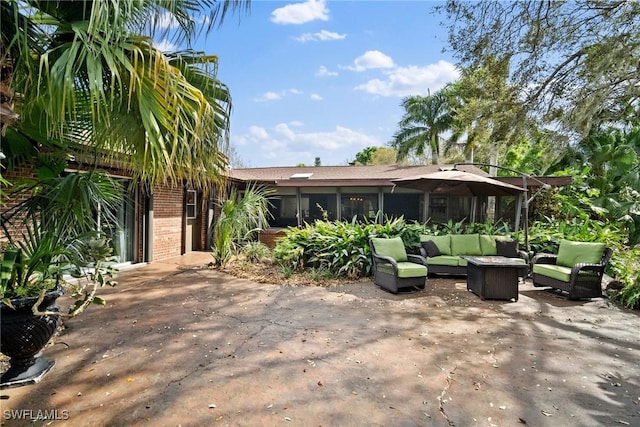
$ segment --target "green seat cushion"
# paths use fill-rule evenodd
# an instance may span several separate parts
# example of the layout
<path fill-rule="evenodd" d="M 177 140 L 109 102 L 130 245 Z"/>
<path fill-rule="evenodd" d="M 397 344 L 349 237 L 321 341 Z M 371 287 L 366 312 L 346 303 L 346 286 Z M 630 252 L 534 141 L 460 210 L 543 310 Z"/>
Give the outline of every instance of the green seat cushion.
<path fill-rule="evenodd" d="M 482 255 L 480 244 L 479 234 L 455 234 L 451 236 L 451 255 L 468 255 L 473 256 Z"/>
<path fill-rule="evenodd" d="M 387 256 L 392 258 L 398 262 L 404 262 L 408 260 L 406 251 L 402 239 L 399 237 L 395 237 L 393 238 L 372 238 L 372 241 L 376 254 L 382 256 Z"/>
<path fill-rule="evenodd" d="M 458 266 L 460 258 L 458 256 L 444 255 L 433 257 L 427 258 L 427 264 L 433 265 L 452 266 Z"/>
<path fill-rule="evenodd" d="M 577 242 L 562 239 L 560 242 L 556 264 L 562 266 L 571 267 L 579 263 L 598 264 L 601 260 L 602 255 L 605 248 L 605 243 L 589 242 Z"/>
<path fill-rule="evenodd" d="M 552 278 L 561 281 L 569 283 L 570 279 L 571 273 L 571 268 L 564 266 L 555 265 L 551 264 L 534 264 L 532 269 L 533 273 L 538 274 Z"/>
<path fill-rule="evenodd" d="M 496 237 L 491 235 L 480 235 L 479 238 L 481 251 L 483 256 L 493 256 L 497 254 L 496 249 Z"/>
<path fill-rule="evenodd" d="M 427 267 L 423 265 L 415 263 L 409 262 L 398 262 L 398 278 L 409 278 L 427 276 Z M 378 271 L 384 272 L 388 274 L 393 275 L 394 273 L 393 266 L 390 264 L 378 264 Z"/>
<path fill-rule="evenodd" d="M 442 255 L 451 255 L 451 240 L 450 235 L 442 235 L 438 236 L 431 236 L 430 241 L 431 240 L 435 243 L 439 250 Z"/>

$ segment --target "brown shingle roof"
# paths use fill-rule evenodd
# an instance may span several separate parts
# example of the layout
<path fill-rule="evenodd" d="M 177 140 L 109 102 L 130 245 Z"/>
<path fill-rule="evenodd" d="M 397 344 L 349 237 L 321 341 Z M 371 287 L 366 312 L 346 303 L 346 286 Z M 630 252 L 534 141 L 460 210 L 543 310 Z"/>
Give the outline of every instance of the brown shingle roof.
<path fill-rule="evenodd" d="M 393 186 L 392 179 L 402 178 L 435 172 L 443 168 L 449 168 L 453 165 L 426 165 L 416 166 L 382 165 L 358 166 L 319 166 L 297 167 L 275 167 L 234 169 L 229 171 L 229 175 L 232 179 L 262 183 L 278 186 L 337 186 L 341 185 L 360 186 Z M 461 165 L 456 169 L 484 176 L 489 175 L 477 167 L 469 165 Z M 311 174 L 307 179 L 290 178 L 295 174 Z"/>

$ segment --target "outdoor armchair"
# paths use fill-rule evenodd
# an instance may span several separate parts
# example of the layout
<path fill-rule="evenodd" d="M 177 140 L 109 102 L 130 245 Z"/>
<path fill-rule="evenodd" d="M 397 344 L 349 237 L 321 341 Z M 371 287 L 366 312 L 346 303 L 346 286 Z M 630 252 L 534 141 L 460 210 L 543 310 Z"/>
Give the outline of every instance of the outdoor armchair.
<path fill-rule="evenodd" d="M 537 254 L 532 261 L 532 275 L 533 285 L 537 287 L 551 287 L 568 293 L 569 299 L 593 298 L 602 296 L 602 281 L 605 269 L 612 255 L 612 250 L 603 243 L 587 242 L 578 242 L 566 240 L 561 240 L 557 255 L 549 254 Z"/>
<path fill-rule="evenodd" d="M 427 264 L 425 258 L 419 255 L 407 254 L 403 241 L 399 236 L 392 238 L 370 238 L 369 245 L 372 253 L 374 283 L 379 286 L 391 292 L 395 293 L 405 291 L 411 291 L 425 288 L 427 276 Z"/>

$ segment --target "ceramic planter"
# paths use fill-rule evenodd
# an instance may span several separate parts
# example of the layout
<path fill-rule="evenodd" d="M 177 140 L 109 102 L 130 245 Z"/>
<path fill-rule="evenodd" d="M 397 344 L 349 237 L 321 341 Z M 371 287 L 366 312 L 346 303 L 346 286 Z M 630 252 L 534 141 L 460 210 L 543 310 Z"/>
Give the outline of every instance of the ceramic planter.
<path fill-rule="evenodd" d="M 0 351 L 10 359 L 10 369 L 2 375 L 0 389 L 16 387 L 39 382 L 51 369 L 55 362 L 45 360 L 40 358 L 42 350 L 49 341 L 57 329 L 60 320 L 60 316 L 37 316 L 32 314 L 32 307 L 38 299 L 33 297 L 11 299 L 14 309 L 2 303 L 0 307 L 1 321 L 1 330 Z M 59 307 L 55 303 L 57 298 L 62 295 L 61 289 L 47 293 L 39 309 L 41 311 L 59 311 Z"/>

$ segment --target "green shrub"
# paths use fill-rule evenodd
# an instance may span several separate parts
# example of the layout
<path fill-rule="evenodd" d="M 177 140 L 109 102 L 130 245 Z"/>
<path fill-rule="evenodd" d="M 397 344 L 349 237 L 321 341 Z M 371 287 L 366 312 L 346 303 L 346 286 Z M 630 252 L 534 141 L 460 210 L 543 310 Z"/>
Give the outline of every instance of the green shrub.
<path fill-rule="evenodd" d="M 283 239 L 279 239 L 273 251 L 273 258 L 274 262 L 284 268 L 290 269 L 292 272 L 302 267 L 303 263 L 302 259 L 303 255 L 303 247 L 299 246 L 295 241 L 285 238 Z M 293 228 L 287 232 L 287 236 L 297 230 Z"/>
<path fill-rule="evenodd" d="M 250 242 L 243 247 L 242 252 L 246 257 L 249 261 L 256 262 L 261 262 L 266 260 L 270 258 L 271 254 L 269 247 L 262 243 L 258 242 Z"/>
<path fill-rule="evenodd" d="M 628 308 L 636 309 L 640 309 L 640 275 L 635 275 L 635 281 L 627 284 L 616 294 L 614 298 L 618 300 L 621 304 Z"/>
<path fill-rule="evenodd" d="M 640 309 L 640 274 L 637 273 L 640 268 L 640 248 L 624 251 L 614 251 L 611 262 L 611 275 L 623 284 L 622 289 L 612 295 L 612 298 L 627 308 Z"/>
<path fill-rule="evenodd" d="M 241 195 L 236 188 L 232 189 L 228 197 L 222 204 L 220 215 L 213 228 L 212 244 L 213 248 L 212 252 L 214 260 L 219 265 L 224 266 L 236 252 L 239 243 L 249 238 L 260 229 L 260 224 L 266 224 L 269 214 L 268 208 L 269 204 L 268 197 L 272 191 L 265 187 L 257 186 L 248 186 Z"/>
<path fill-rule="evenodd" d="M 417 250 L 420 245 L 419 235 L 424 233 L 424 226 L 418 223 L 408 224 L 401 218 L 391 220 L 387 220 L 384 224 L 354 221 L 334 221 L 318 220 L 311 224 L 305 224 L 304 228 L 290 228 L 283 239 L 279 240 L 274 250 L 274 261 L 281 265 L 285 265 L 295 268 L 309 268 L 313 270 L 330 272 L 334 277 L 345 277 L 353 279 L 371 275 L 371 256 L 368 242 L 371 237 L 391 237 L 400 236 L 409 250 Z"/>

